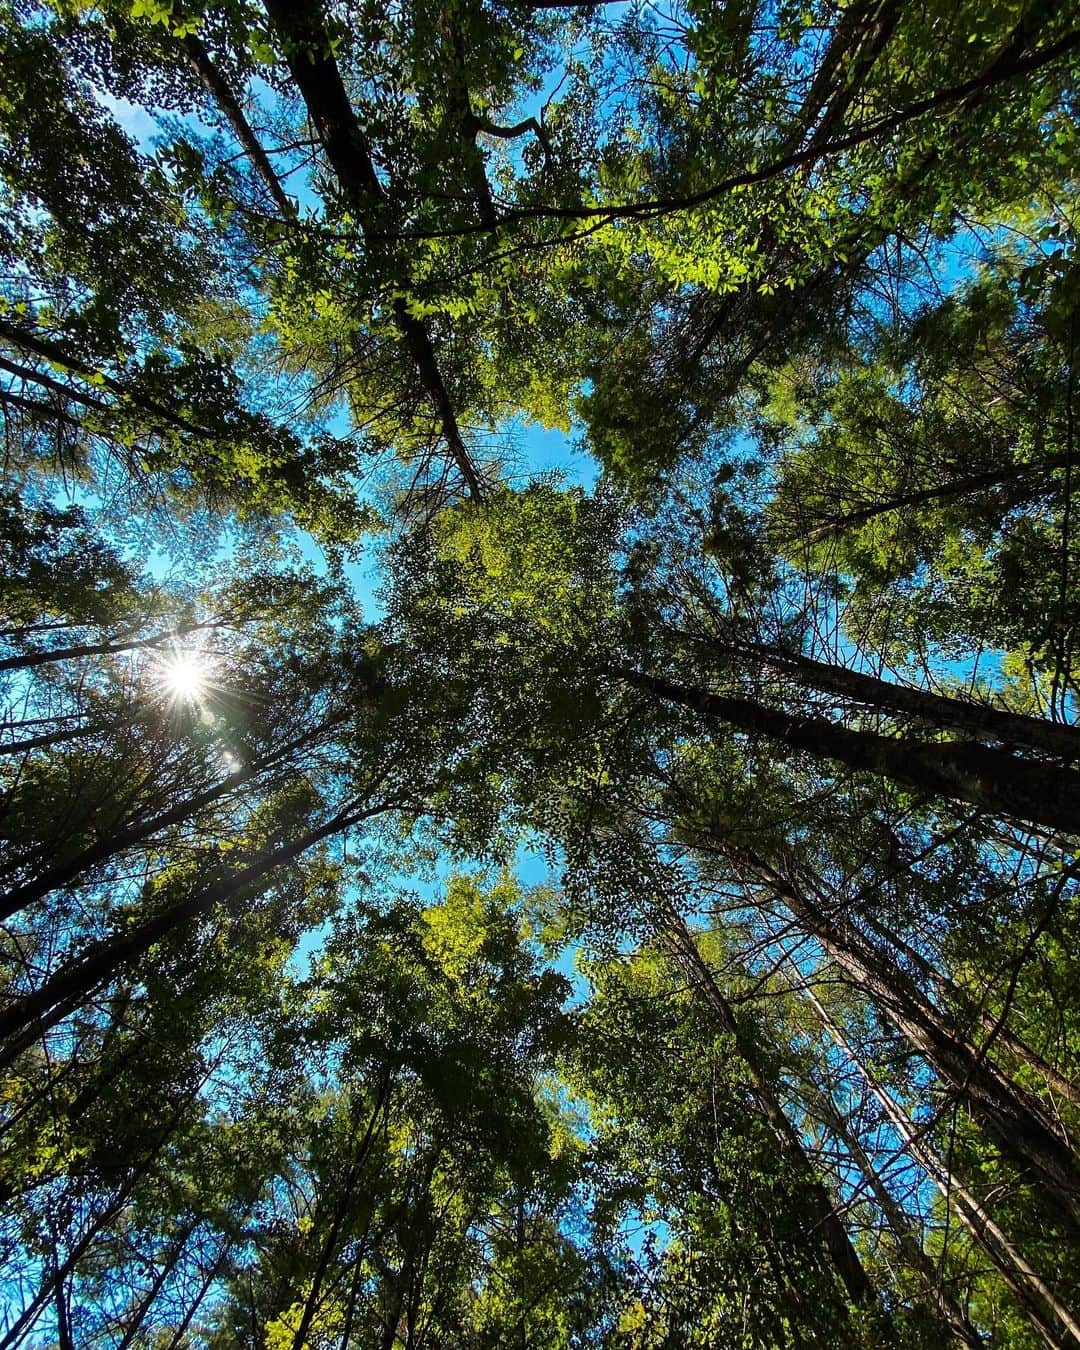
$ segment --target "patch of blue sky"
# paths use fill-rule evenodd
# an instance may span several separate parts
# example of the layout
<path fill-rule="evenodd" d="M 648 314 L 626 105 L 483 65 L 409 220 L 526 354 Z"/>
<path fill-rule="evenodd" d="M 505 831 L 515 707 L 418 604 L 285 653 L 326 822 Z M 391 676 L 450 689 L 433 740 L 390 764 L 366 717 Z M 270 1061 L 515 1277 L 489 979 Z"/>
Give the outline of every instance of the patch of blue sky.
<path fill-rule="evenodd" d="M 599 465 L 593 456 L 583 447 L 581 437 L 572 433 L 568 434 L 558 429 L 547 429 L 537 424 L 514 421 L 507 424 L 506 430 L 519 451 L 525 477 L 532 477 L 542 474 L 558 473 L 568 486 L 579 486 L 591 491 L 595 486 L 599 471 Z"/>

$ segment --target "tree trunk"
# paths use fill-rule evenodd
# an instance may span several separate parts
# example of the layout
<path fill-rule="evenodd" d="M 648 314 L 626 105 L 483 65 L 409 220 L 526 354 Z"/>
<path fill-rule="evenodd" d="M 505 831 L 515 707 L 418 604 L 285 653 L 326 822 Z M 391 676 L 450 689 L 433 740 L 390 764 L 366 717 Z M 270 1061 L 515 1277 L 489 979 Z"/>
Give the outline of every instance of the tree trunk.
<path fill-rule="evenodd" d="M 133 651 L 160 647 L 169 642 L 194 632 L 218 626 L 212 622 L 182 624 L 172 630 L 140 639 L 125 639 L 119 641 L 77 645 L 61 648 L 24 653 L 14 657 L 0 659 L 0 671 L 35 668 L 47 664 L 93 656 L 122 654 Z"/>
<path fill-rule="evenodd" d="M 1080 1346 L 1080 1323 L 1057 1299 L 1052 1290 L 1030 1265 L 986 1211 L 972 1192 L 956 1177 L 915 1128 L 905 1113 L 865 1065 L 836 1023 L 810 990 L 803 990 L 805 995 L 836 1045 L 856 1067 L 910 1156 L 924 1171 L 970 1233 L 977 1246 L 986 1254 L 1016 1297 L 1039 1335 L 1052 1350 L 1078 1350 Z"/>
<path fill-rule="evenodd" d="M 293 1350 L 304 1350 L 311 1322 L 317 1310 L 320 1294 L 337 1242 L 339 1233 L 363 1166 L 371 1146 L 378 1120 L 386 1105 L 391 1079 L 389 1069 L 383 1074 L 377 1096 L 361 1143 L 353 1150 L 344 1182 L 339 1191 L 331 1226 L 322 1245 L 312 1284 L 293 1343 Z"/>
<path fill-rule="evenodd" d="M 5 920 L 56 890 L 71 883 L 86 871 L 107 861 L 128 849 L 144 843 L 161 831 L 191 820 L 200 812 L 257 775 L 313 741 L 335 723 L 345 720 L 340 716 L 312 729 L 230 774 L 202 792 L 186 798 L 166 810 L 104 837 L 72 858 L 49 869 L 31 881 L 12 889 L 0 906 L 0 921 Z"/>
<path fill-rule="evenodd" d="M 198 1219 L 193 1219 L 186 1224 L 176 1239 L 147 1291 L 130 1318 L 126 1323 L 122 1337 L 116 1346 L 116 1350 L 128 1350 L 138 1334 L 144 1321 L 168 1278 L 180 1260 L 191 1236 L 198 1224 Z"/>
<path fill-rule="evenodd" d="M 884 1013 L 909 1044 L 965 1106 L 1000 1153 L 1019 1169 L 1021 1176 L 1059 1212 L 1072 1232 L 1080 1237 L 1080 1177 L 1073 1152 L 1039 1104 L 1005 1078 L 997 1066 L 960 1035 L 896 965 L 888 966 L 852 926 L 832 919 L 809 894 L 809 888 L 784 875 L 748 850 L 718 842 L 718 850 L 782 901 L 805 931 L 814 937 L 851 980 Z"/>
<path fill-rule="evenodd" d="M 1080 772 L 1023 759 L 1001 750 L 969 742 L 929 743 L 850 729 L 821 717 L 791 714 L 748 699 L 680 686 L 658 676 L 622 669 L 617 672 L 623 681 L 664 701 L 689 708 L 705 718 L 720 721 L 741 732 L 760 735 L 823 759 L 838 761 L 852 769 L 878 774 L 927 794 L 966 802 L 996 815 L 1013 816 L 1074 834 L 1080 830 Z"/>
<path fill-rule="evenodd" d="M 97 369 L 59 342 L 47 337 L 38 329 L 0 319 L 0 337 L 22 351 L 42 358 L 48 362 L 91 381 L 95 387 L 107 389 L 121 400 L 119 410 L 126 404 L 150 416 L 161 419 L 168 426 L 182 432 L 213 440 L 219 438 L 213 430 L 188 421 L 174 410 L 152 399 L 134 393 L 121 382 Z M 13 374 L 52 389 L 85 405 L 104 411 L 112 411 L 109 406 L 96 397 L 73 389 L 36 370 L 16 367 Z"/>
<path fill-rule="evenodd" d="M 115 726 L 89 725 L 80 727 L 70 728 L 26 738 L 20 741 L 0 742 L 0 756 L 32 753 L 35 750 L 48 748 L 81 739 L 117 731 Z"/>
<path fill-rule="evenodd" d="M 663 918 L 661 931 L 670 954 L 705 1000 L 721 1029 L 734 1038 L 737 1050 L 746 1067 L 761 1111 L 777 1138 L 783 1153 L 794 1161 L 806 1179 L 816 1220 L 833 1266 L 850 1299 L 857 1305 L 873 1306 L 876 1302 L 874 1289 L 824 1186 L 811 1165 L 802 1142 L 783 1109 L 770 1083 L 758 1068 L 757 1057 L 741 1031 L 731 1008 L 698 950 L 680 915 L 672 909 Z"/>
<path fill-rule="evenodd" d="M 934 1300 L 944 1327 L 955 1341 L 976 1350 L 984 1350 L 984 1340 L 944 1287 L 932 1261 L 924 1249 L 910 1217 L 892 1195 L 857 1136 L 827 1093 L 815 1091 L 810 1102 L 811 1109 L 828 1129 L 837 1135 L 856 1165 L 865 1177 L 906 1261 L 917 1276 L 928 1296 Z"/>
<path fill-rule="evenodd" d="M 198 37 L 190 33 L 180 39 L 188 64 L 217 103 L 238 141 L 284 217 L 289 220 L 295 217 L 296 212 L 271 165 L 268 156 L 255 135 L 238 101 L 204 45 Z"/>
<path fill-rule="evenodd" d="M 736 655 L 759 659 L 808 688 L 840 697 L 890 715 L 897 713 L 912 716 L 935 727 L 963 732 L 979 738 L 1051 755 L 1069 762 L 1080 761 L 1080 727 L 1067 725 L 905 685 L 761 644 L 725 643 L 719 639 L 709 644 Z"/>
<path fill-rule="evenodd" d="M 987 1009 L 981 1008 L 977 1013 L 980 1026 L 1009 1054 L 1041 1076 L 1049 1089 L 1074 1105 L 1080 1106 L 1080 1086 L 1048 1061 Z M 912 963 L 949 1006 L 941 1015 L 947 1017 L 967 1014 L 971 1001 L 970 996 L 948 976 L 938 969 L 899 935 L 879 922 L 873 914 L 864 914 L 859 917 L 887 947 L 893 947 Z M 878 960 L 884 959 L 878 946 Z"/>
<path fill-rule="evenodd" d="M 932 487 L 899 494 L 885 500 L 845 512 L 831 520 L 809 529 L 800 529 L 798 535 L 787 541 L 788 545 L 812 543 L 864 524 L 885 514 L 959 497 L 969 496 L 1027 478 L 1047 476 L 1055 471 L 1073 466 L 1076 458 L 1069 454 L 1060 454 L 1041 461 L 1011 464 L 960 478 Z"/>
<path fill-rule="evenodd" d="M 0 1340 L 0 1350 L 4 1350 L 22 1343 L 24 1333 L 32 1327 L 52 1297 L 58 1284 L 69 1277 L 82 1257 L 105 1226 L 119 1214 L 141 1180 L 145 1178 L 191 1101 L 189 1096 L 173 1112 L 169 1119 L 158 1132 L 156 1141 L 138 1163 L 119 1191 L 90 1225 L 87 1230 L 69 1252 L 63 1263 L 54 1262 L 52 1272 L 42 1283 L 35 1296 Z"/>
<path fill-rule="evenodd" d="M 324 824 L 286 845 L 261 851 L 252 862 L 233 875 L 207 887 L 179 903 L 133 927 L 89 947 L 81 955 L 62 966 L 34 992 L 14 1001 L 0 1012 L 0 1067 L 9 1064 L 21 1051 L 85 1001 L 125 966 L 186 922 L 227 901 L 282 866 L 296 859 L 320 842 L 351 827 L 363 819 L 390 809 L 385 803 L 374 807 L 341 811 Z"/>
<path fill-rule="evenodd" d="M 367 144 L 336 65 L 318 0 L 264 0 L 265 8 L 281 38 L 294 84 L 302 97 L 323 150 L 365 234 L 379 234 L 371 229 L 373 208 L 385 202 L 386 195 L 374 167 Z M 411 314 L 406 301 L 399 296 L 392 303 L 393 318 L 424 392 L 433 409 L 450 456 L 460 472 L 471 496 L 478 501 L 484 496 L 480 478 L 463 439 L 426 324 Z"/>
<path fill-rule="evenodd" d="M 167 1350 L 178 1350 L 183 1343 L 189 1326 L 225 1262 L 236 1240 L 230 1237 L 226 1240 L 213 1264 L 207 1274 L 195 1298 L 186 1311 L 182 1320 L 168 1344 Z"/>

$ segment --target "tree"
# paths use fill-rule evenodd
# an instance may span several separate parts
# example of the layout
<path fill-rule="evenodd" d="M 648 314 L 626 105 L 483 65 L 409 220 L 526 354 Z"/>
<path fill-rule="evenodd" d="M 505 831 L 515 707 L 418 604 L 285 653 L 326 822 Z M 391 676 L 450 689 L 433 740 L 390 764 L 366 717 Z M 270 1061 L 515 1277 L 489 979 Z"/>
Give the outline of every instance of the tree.
<path fill-rule="evenodd" d="M 1077 967 L 1080 736 L 1075 725 L 1075 90 L 1080 34 L 1061 0 L 731 4 L 369 3 L 15 0 L 0 7 L 0 966 L 0 1274 L 9 1303 L 0 1345 L 521 1346 L 1075 1344 L 1080 1213 Z M 529 422 L 572 437 L 596 486 L 531 472 Z M 523 845 L 542 852 L 560 886 L 522 887 Z"/>

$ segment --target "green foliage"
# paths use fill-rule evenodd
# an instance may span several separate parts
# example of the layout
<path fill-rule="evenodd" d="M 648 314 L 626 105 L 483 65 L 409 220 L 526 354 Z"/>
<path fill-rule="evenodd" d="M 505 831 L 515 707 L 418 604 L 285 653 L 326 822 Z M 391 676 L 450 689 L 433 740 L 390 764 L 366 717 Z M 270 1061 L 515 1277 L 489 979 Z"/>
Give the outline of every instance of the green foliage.
<path fill-rule="evenodd" d="M 0 1170 L 4 1344 L 247 1347 L 499 1347 L 1074 1346 L 1080 1236 L 1076 842 L 1080 835 L 1076 518 L 1076 31 L 1060 0 L 594 5 L 143 0 L 7 0 L 0 5 Z M 530 426 L 558 428 L 600 474 L 595 488 L 530 471 Z M 523 885 L 524 845 L 547 860 L 546 885 Z"/>

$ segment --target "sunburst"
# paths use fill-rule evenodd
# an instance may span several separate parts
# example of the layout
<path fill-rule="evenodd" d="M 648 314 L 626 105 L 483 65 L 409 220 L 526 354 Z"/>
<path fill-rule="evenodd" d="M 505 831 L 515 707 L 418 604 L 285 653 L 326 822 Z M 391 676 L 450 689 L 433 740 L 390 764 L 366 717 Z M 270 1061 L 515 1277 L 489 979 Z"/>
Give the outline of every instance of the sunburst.
<path fill-rule="evenodd" d="M 188 652 L 180 652 L 162 664 L 160 675 L 162 685 L 172 699 L 179 702 L 200 703 L 206 692 L 210 673 L 208 664 L 200 654 Z"/>
<path fill-rule="evenodd" d="M 174 709 L 188 708 L 197 711 L 205 718 L 209 715 L 207 706 L 216 683 L 216 669 L 212 655 L 195 647 L 185 648 L 174 645 L 153 654 L 150 677 L 161 698 Z"/>

